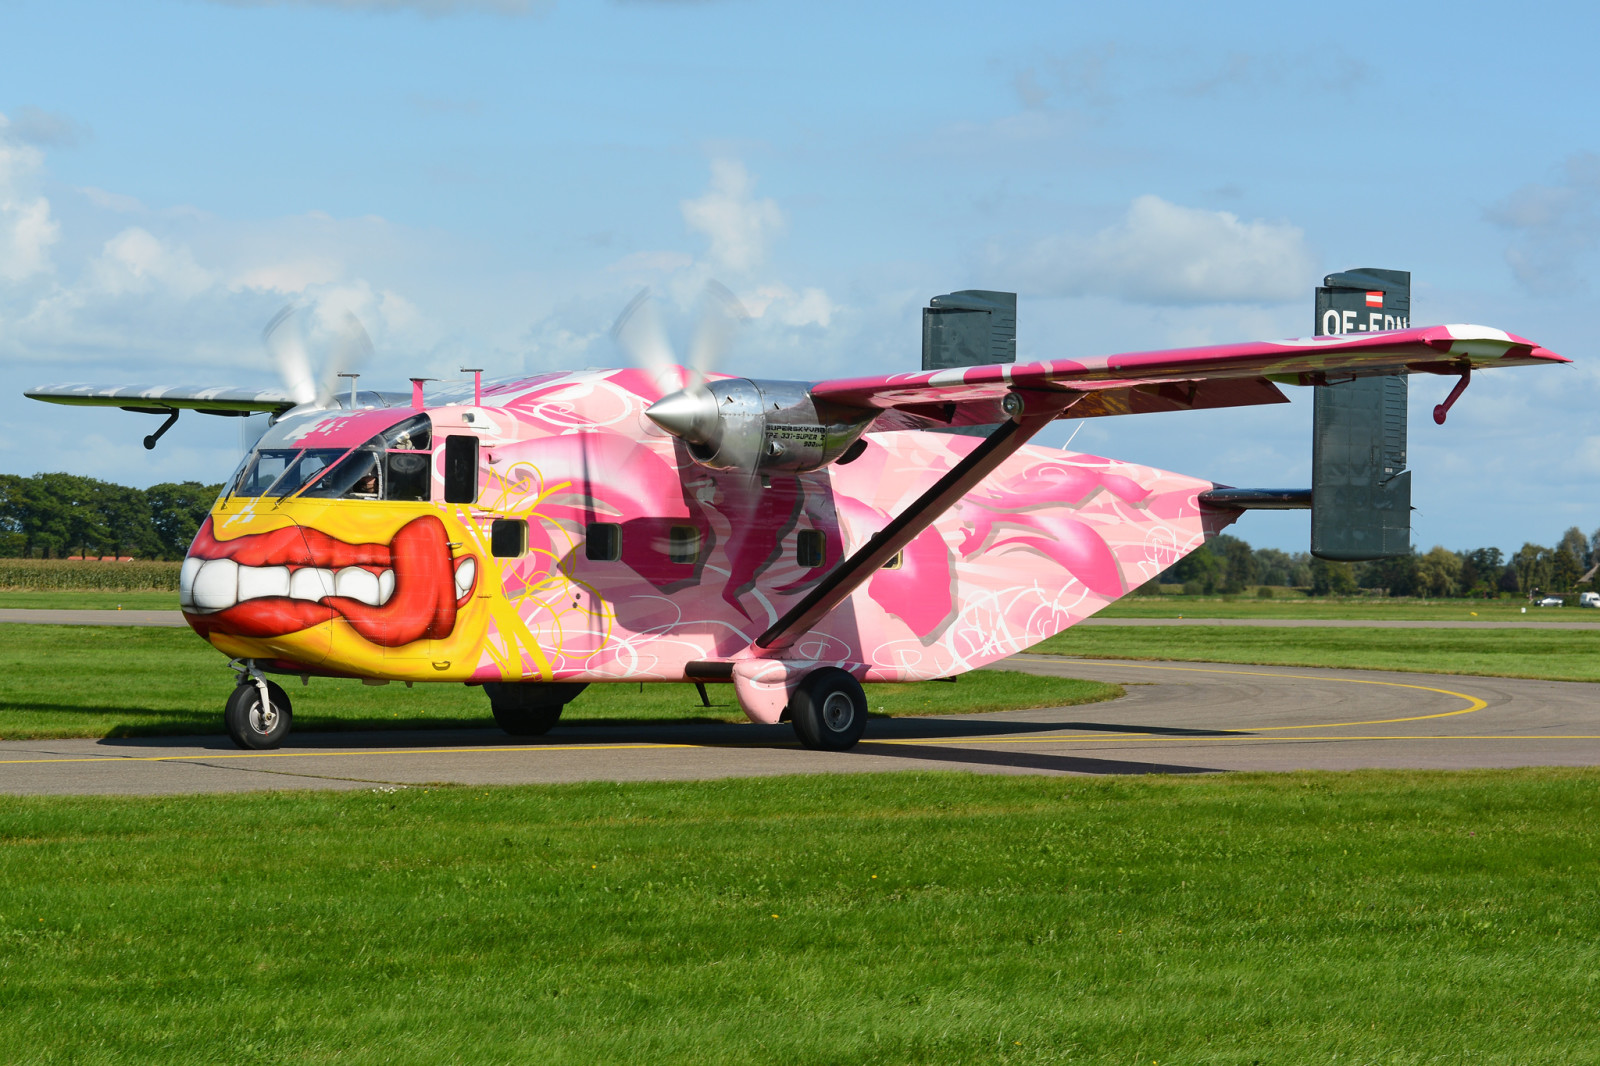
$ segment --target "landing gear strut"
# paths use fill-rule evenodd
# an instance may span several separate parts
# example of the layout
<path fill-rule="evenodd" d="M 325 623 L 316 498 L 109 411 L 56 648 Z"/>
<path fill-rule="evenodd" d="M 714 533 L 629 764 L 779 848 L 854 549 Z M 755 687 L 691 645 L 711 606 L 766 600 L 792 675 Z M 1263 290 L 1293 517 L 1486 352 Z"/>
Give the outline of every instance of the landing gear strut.
<path fill-rule="evenodd" d="M 292 713 L 290 700 L 282 687 L 264 677 L 252 662 L 236 662 L 231 664 L 238 673 L 240 681 L 225 704 L 224 722 L 229 735 L 240 748 L 251 750 L 278 748 L 290 732 Z"/>

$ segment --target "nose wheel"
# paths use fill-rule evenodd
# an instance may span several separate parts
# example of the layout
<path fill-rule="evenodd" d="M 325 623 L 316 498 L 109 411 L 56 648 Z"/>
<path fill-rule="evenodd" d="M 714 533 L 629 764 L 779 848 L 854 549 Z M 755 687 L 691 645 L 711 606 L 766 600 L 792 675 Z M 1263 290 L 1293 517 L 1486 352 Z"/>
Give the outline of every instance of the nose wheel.
<path fill-rule="evenodd" d="M 252 668 L 241 672 L 240 681 L 226 702 L 223 719 L 228 733 L 239 748 L 254 750 L 277 748 L 290 733 L 292 710 L 289 698 L 281 686 L 264 678 Z"/>

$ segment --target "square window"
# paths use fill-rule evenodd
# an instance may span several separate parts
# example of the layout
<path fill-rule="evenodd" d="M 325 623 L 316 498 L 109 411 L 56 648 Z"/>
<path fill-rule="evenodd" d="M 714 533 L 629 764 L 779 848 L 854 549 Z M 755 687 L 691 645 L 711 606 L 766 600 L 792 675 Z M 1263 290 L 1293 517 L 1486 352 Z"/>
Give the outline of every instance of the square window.
<path fill-rule="evenodd" d="M 803 530 L 798 533 L 796 545 L 796 565 L 807 568 L 816 568 L 824 565 L 826 548 L 825 535 L 821 530 Z"/>
<path fill-rule="evenodd" d="M 904 563 L 903 549 L 890 558 L 887 562 L 883 564 L 882 569 L 889 570 L 897 570 L 902 568 Z"/>
<path fill-rule="evenodd" d="M 669 532 L 669 560 L 674 563 L 693 563 L 698 559 L 699 545 L 699 531 L 693 526 L 672 526 Z"/>
<path fill-rule="evenodd" d="M 506 558 L 513 558 L 522 556 L 526 550 L 527 536 L 527 528 L 526 521 L 521 519 L 495 519 L 491 526 L 491 549 L 493 557 Z"/>
<path fill-rule="evenodd" d="M 587 559 L 597 561 L 614 561 L 620 558 L 621 538 L 620 525 L 613 523 L 589 523 L 586 527 L 585 555 Z"/>

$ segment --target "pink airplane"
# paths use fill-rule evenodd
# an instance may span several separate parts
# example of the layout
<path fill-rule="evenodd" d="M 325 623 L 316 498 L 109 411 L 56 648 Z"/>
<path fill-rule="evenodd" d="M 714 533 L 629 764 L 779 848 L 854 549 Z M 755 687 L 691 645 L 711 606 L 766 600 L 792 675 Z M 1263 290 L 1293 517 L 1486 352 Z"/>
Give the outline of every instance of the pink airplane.
<path fill-rule="evenodd" d="M 218 414 L 271 413 L 272 424 L 227 482 L 183 563 L 180 604 L 192 628 L 231 659 L 238 678 L 223 717 L 243 748 L 277 747 L 290 730 L 291 702 L 270 674 L 483 685 L 498 724 L 514 736 L 544 734 L 587 683 L 730 681 L 741 709 L 756 723 L 790 720 L 804 746 L 843 751 L 861 738 L 869 710 L 860 684 L 946 678 L 1001 660 L 1083 620 L 1168 567 L 1252 507 L 1313 506 L 1313 548 L 1334 559 L 1393 554 L 1407 521 L 1395 503 L 1403 475 L 1403 376 L 1399 456 L 1365 481 L 1338 474 L 1342 454 L 1357 475 L 1374 465 L 1361 420 L 1394 408 L 1355 388 L 1415 372 L 1467 376 L 1485 368 L 1567 362 L 1530 341 L 1491 328 L 1453 325 L 1024 363 L 987 361 L 1014 338 L 1014 299 L 973 291 L 937 298 L 926 314 L 924 371 L 811 383 L 617 368 L 412 390 L 315 399 L 281 390 L 50 386 L 28 392 L 33 399 L 167 414 L 189 409 Z M 1284 383 L 1350 393 L 1355 422 L 1318 411 L 1318 485 L 1311 491 L 1242 490 L 1137 464 L 1028 444 L 1048 424 L 1061 419 L 1280 403 Z"/>

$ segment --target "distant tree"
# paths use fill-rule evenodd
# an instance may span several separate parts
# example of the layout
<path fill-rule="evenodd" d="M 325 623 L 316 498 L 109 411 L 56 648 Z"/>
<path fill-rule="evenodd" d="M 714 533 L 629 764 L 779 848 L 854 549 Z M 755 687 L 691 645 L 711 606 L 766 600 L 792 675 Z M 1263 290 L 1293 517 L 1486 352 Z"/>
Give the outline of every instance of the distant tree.
<path fill-rule="evenodd" d="M 1408 596 L 1417 595 L 1419 591 L 1419 558 L 1413 551 L 1401 556 L 1362 563 L 1355 575 L 1359 587 L 1382 591 L 1389 596 Z"/>
<path fill-rule="evenodd" d="M 1455 595 L 1462 568 L 1462 558 L 1441 546 L 1436 546 L 1416 560 L 1416 591 L 1425 596 L 1444 597 Z"/>
<path fill-rule="evenodd" d="M 1207 548 L 1223 564 L 1220 579 L 1221 590 L 1228 594 L 1237 594 L 1256 580 L 1254 553 L 1248 543 L 1239 538 L 1224 533 L 1215 537 L 1207 544 Z"/>
<path fill-rule="evenodd" d="M 1581 556 L 1575 553 L 1570 542 L 1565 536 L 1562 541 L 1552 553 L 1550 564 L 1550 589 L 1557 591 L 1569 591 L 1582 575 L 1585 569 Z"/>
<path fill-rule="evenodd" d="M 1555 550 L 1559 551 L 1564 548 L 1569 551 L 1580 566 L 1587 566 L 1590 553 L 1589 541 L 1578 526 L 1572 526 L 1567 529 L 1555 546 Z"/>
<path fill-rule="evenodd" d="M 1458 588 L 1462 595 L 1481 595 L 1494 592 L 1505 563 L 1502 552 L 1497 548 L 1481 548 L 1460 553 L 1461 569 L 1458 579 Z"/>
<path fill-rule="evenodd" d="M 1528 596 L 1535 589 L 1547 589 L 1551 586 L 1552 549 L 1528 542 L 1512 556 L 1510 564 L 1515 574 L 1518 592 Z"/>
<path fill-rule="evenodd" d="M 1258 582 L 1262 585 L 1291 586 L 1298 584 L 1293 578 L 1295 569 L 1293 557 L 1289 553 L 1276 549 L 1256 549 L 1254 563 Z"/>
<path fill-rule="evenodd" d="M 181 483 L 164 483 L 151 486 L 145 492 L 160 553 L 165 558 L 180 558 L 185 555 L 198 529 L 221 490 L 220 484 L 206 486 L 192 480 Z"/>
<path fill-rule="evenodd" d="M 1211 552 L 1209 544 L 1204 544 L 1180 560 L 1169 569 L 1175 580 L 1184 584 L 1186 593 L 1199 594 L 1212 594 L 1219 588 L 1224 577 L 1222 562 Z"/>
<path fill-rule="evenodd" d="M 1312 596 L 1336 595 L 1350 595 L 1358 589 L 1350 564 L 1314 558 L 1309 565 Z"/>
<path fill-rule="evenodd" d="M 152 521 L 148 501 L 143 490 L 95 480 L 90 486 L 92 505 L 97 519 L 98 551 L 116 556 L 129 555 L 148 558 L 159 554 L 160 547 Z"/>
<path fill-rule="evenodd" d="M 1497 585 L 1498 591 L 1515 594 L 1520 591 L 1520 580 L 1516 564 L 1512 562 L 1507 562 L 1500 575 Z"/>

